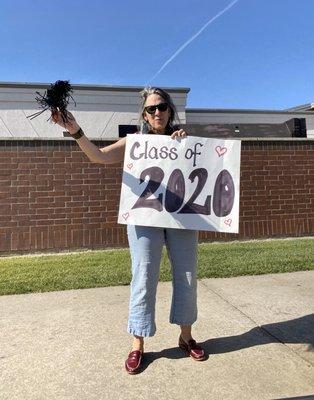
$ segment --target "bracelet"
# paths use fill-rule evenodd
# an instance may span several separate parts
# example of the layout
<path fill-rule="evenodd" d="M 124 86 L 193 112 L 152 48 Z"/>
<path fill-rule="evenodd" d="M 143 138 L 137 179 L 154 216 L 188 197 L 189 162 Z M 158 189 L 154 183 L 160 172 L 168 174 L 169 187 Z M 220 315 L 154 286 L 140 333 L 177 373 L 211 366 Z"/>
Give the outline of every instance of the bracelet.
<path fill-rule="evenodd" d="M 80 139 L 83 135 L 84 137 L 84 133 L 81 127 L 80 127 L 78 131 L 75 133 L 70 135 L 76 140 Z"/>

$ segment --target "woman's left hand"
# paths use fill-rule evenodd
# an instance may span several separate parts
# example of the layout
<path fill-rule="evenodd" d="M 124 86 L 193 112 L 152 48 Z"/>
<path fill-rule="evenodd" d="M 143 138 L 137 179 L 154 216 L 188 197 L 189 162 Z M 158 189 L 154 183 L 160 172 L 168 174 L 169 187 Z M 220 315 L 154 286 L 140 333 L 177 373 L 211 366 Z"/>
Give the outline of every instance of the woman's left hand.
<path fill-rule="evenodd" d="M 184 138 L 188 135 L 187 134 L 183 129 L 179 129 L 179 130 L 173 132 L 171 136 L 172 139 L 177 138 Z"/>

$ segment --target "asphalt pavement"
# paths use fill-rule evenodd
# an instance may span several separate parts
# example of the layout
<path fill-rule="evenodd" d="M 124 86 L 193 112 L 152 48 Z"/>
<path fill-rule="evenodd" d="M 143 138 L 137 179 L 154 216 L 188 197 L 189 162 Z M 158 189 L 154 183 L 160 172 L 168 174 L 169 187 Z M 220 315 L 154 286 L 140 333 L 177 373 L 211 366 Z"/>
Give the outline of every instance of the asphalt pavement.
<path fill-rule="evenodd" d="M 132 376 L 124 371 L 124 361 L 130 349 L 131 337 L 126 332 L 129 286 L 7 296 L 0 297 L 0 400 L 85 400 L 198 399 L 266 400 L 285 399 L 314 399 L 314 271 L 220 279 L 206 279 L 198 281 L 199 318 L 193 329 L 194 337 L 205 347 L 209 358 L 203 362 L 196 362 L 186 356 L 177 346 L 179 329 L 168 322 L 171 299 L 171 283 L 159 283 L 156 312 L 157 334 L 145 341 L 145 360 L 142 373 Z"/>

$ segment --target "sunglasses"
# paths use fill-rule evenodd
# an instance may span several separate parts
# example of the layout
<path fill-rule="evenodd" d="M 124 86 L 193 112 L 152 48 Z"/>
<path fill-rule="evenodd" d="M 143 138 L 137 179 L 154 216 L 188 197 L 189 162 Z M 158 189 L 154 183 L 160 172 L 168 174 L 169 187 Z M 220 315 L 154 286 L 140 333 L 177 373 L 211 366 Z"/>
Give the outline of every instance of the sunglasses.
<path fill-rule="evenodd" d="M 168 104 L 166 103 L 161 103 L 159 104 L 145 107 L 145 111 L 150 114 L 154 114 L 156 112 L 156 108 L 157 109 L 162 112 L 165 112 L 168 108 Z"/>

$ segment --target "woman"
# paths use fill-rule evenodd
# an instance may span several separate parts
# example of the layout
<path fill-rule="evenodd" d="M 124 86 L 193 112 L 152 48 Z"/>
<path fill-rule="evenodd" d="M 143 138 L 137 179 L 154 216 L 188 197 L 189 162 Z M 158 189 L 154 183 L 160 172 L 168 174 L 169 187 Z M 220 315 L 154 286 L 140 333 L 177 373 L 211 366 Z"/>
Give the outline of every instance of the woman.
<path fill-rule="evenodd" d="M 170 316 L 170 323 L 180 325 L 179 347 L 195 360 L 200 361 L 205 359 L 204 350 L 198 345 L 192 337 L 192 324 L 196 321 L 197 315 L 196 292 L 197 241 L 198 235 L 197 231 L 128 225 L 127 229 L 132 261 L 132 276 L 128 328 L 128 332 L 133 335 L 133 341 L 132 348 L 125 363 L 126 371 L 131 374 L 140 373 L 144 346 L 144 338 L 153 336 L 156 330 L 155 321 L 155 305 L 162 247 L 166 245 L 172 268 L 173 282 L 173 292 Z M 175 107 L 169 94 L 160 88 L 147 88 L 142 91 L 141 116 L 141 134 L 164 134 L 171 135 L 171 138 L 185 137 L 186 133 L 181 129 L 174 128 L 174 122 L 177 115 Z M 106 164 L 121 162 L 124 156 L 126 137 L 113 144 L 100 149 L 88 140 L 71 113 L 69 113 L 70 123 L 63 123 L 60 112 L 54 112 L 53 121 L 67 129 L 72 136 L 76 139 L 79 146 L 92 162 Z"/>

